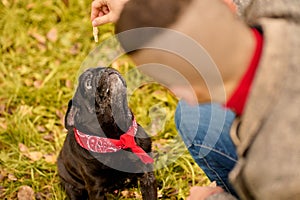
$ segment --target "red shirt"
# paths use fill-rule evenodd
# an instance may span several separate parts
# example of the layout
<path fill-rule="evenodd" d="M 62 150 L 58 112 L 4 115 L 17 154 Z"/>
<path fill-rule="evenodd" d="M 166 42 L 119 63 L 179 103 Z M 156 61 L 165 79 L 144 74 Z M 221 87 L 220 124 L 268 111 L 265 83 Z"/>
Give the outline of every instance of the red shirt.
<path fill-rule="evenodd" d="M 251 87 L 255 74 L 256 70 L 258 66 L 262 50 L 263 44 L 263 38 L 261 34 L 255 29 L 251 29 L 253 30 L 253 34 L 256 40 L 256 47 L 251 61 L 249 65 L 247 70 L 241 79 L 238 86 L 237 87 L 232 95 L 228 100 L 225 105 L 225 107 L 232 109 L 237 115 L 241 115 L 243 113 L 244 107 L 246 103 Z"/>

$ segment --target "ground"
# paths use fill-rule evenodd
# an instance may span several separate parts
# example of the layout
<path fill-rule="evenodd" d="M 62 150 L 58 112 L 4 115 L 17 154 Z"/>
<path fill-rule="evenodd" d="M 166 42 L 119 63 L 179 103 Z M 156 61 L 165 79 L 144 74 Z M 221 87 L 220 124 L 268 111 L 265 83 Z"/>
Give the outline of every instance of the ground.
<path fill-rule="evenodd" d="M 97 64 L 106 64 L 119 70 L 126 78 L 130 87 L 137 85 L 130 93 L 129 99 L 130 105 L 138 121 L 153 137 L 153 147 L 156 158 L 156 175 L 159 187 L 159 198 L 164 199 L 182 199 L 186 196 L 191 185 L 203 185 L 208 184 L 208 180 L 200 169 L 193 161 L 176 132 L 173 118 L 177 100 L 166 88 L 154 83 L 141 84 L 148 78 L 135 71 L 128 76 L 128 72 L 135 68 L 134 64 L 126 55 L 108 64 L 109 52 L 115 47 L 115 43 L 107 44 L 105 53 L 99 53 L 99 44 L 112 36 L 114 28 L 111 24 L 100 27 L 100 43 L 96 44 L 93 40 L 92 28 L 89 20 L 90 10 L 90 1 L 34 0 L 0 0 L 0 7 L 0 133 L 0 199 L 65 199 L 65 194 L 60 188 L 56 165 L 56 158 L 62 146 L 66 133 L 63 122 L 68 100 L 72 97 L 79 71 L 86 66 L 87 61 L 91 60 L 91 52 L 97 53 Z M 137 199 L 141 197 L 138 189 L 132 189 L 128 191 L 116 191 L 116 195 L 111 195 L 111 199 Z"/>

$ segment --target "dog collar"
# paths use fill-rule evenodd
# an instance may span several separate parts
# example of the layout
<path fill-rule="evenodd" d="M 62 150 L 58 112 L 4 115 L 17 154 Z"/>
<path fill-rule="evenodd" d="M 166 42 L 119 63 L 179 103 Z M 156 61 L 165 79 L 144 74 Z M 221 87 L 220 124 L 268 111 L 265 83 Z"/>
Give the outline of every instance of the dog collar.
<path fill-rule="evenodd" d="M 128 149 L 128 148 L 142 160 L 145 164 L 151 163 L 155 162 L 154 161 L 141 147 L 136 144 L 134 137 L 136 134 L 138 126 L 135 119 L 133 119 L 133 123 L 132 124 L 129 128 L 127 132 L 122 135 L 121 135 L 119 140 L 115 139 L 108 138 L 89 135 L 86 134 L 82 132 L 75 128 L 74 129 L 75 138 L 77 143 L 83 148 L 89 151 L 90 151 L 98 153 L 111 153 L 116 152 L 122 149 Z"/>

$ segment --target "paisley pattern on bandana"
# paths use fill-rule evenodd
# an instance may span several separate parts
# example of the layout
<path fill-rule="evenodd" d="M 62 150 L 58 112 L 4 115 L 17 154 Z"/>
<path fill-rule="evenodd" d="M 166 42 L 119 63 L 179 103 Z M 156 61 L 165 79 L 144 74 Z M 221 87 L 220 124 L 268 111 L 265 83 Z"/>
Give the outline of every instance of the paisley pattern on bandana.
<path fill-rule="evenodd" d="M 74 128 L 75 136 L 77 143 L 82 147 L 88 150 L 93 152 L 104 153 L 110 153 L 119 151 L 122 148 L 113 144 L 110 140 L 109 138 L 100 137 L 87 135 Z"/>

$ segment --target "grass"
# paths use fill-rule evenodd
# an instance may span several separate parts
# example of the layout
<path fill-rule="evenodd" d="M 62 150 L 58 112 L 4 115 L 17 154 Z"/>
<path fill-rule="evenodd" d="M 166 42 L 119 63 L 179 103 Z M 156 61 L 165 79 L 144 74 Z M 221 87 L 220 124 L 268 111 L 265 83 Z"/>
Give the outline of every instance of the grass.
<path fill-rule="evenodd" d="M 108 64 L 110 52 L 116 44 L 110 42 L 100 53 L 96 51 L 97 44 L 93 43 L 91 24 L 89 20 L 90 1 L 70 1 L 67 7 L 62 0 L 47 0 L 43 1 L 31 0 L 0 0 L 0 7 L 0 102 L 0 199 L 17 199 L 21 187 L 27 185 L 33 190 L 35 199 L 66 199 L 65 193 L 60 189 L 55 162 L 66 134 L 63 124 L 63 120 L 68 100 L 72 98 L 75 83 L 80 69 L 93 65 L 92 50 L 97 53 L 97 64 Z M 188 191 L 191 185 L 206 185 L 208 181 L 203 173 L 187 152 L 175 129 L 173 117 L 177 99 L 163 87 L 154 83 L 143 84 L 146 77 L 133 70 L 135 66 L 128 57 L 123 56 L 109 64 L 126 75 L 128 85 L 139 85 L 130 92 L 129 103 L 139 123 L 143 125 L 153 137 L 153 147 L 156 157 L 156 175 L 159 185 L 159 195 L 161 199 L 183 199 L 188 195 Z M 132 189 L 126 192 L 120 192 L 110 199 L 136 199 L 140 196 L 137 189 Z M 113 25 L 105 25 L 100 28 L 100 41 L 104 40 L 113 34 Z"/>

